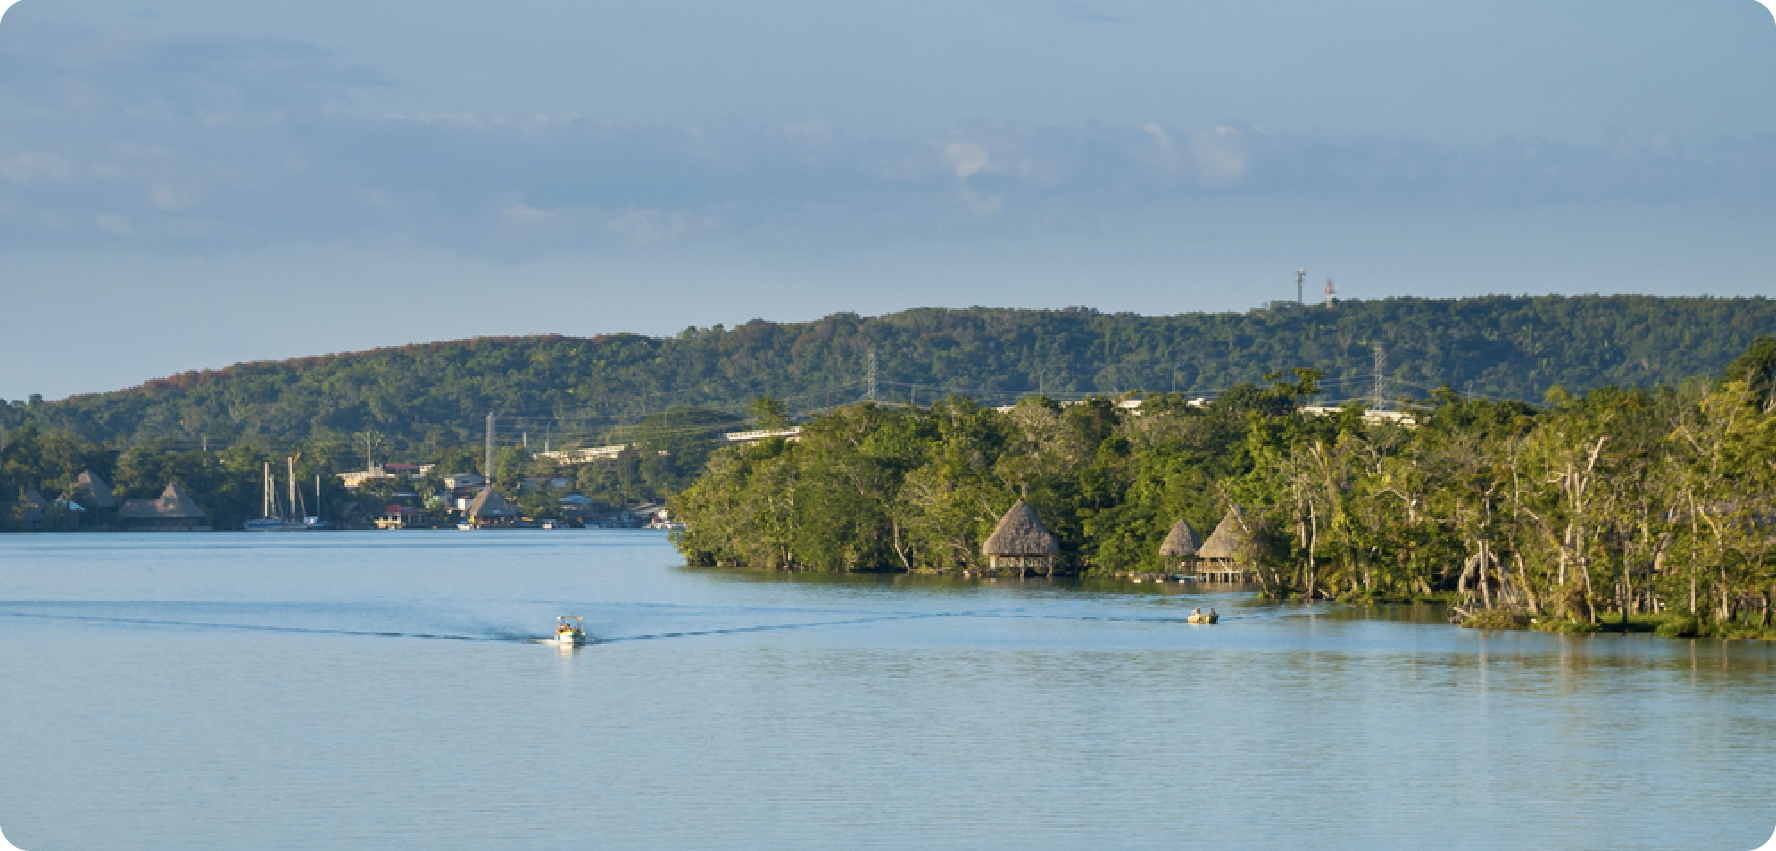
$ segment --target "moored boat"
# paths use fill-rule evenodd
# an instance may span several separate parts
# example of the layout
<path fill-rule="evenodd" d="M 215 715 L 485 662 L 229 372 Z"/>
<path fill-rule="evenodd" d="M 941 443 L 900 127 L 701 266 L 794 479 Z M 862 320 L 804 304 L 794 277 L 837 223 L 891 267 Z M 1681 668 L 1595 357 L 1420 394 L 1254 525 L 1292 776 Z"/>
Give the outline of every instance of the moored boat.
<path fill-rule="evenodd" d="M 289 466 L 289 513 L 284 512 L 285 507 L 278 503 L 274 478 L 270 472 L 269 462 L 265 464 L 264 481 L 262 497 L 262 517 L 246 520 L 242 527 L 247 531 L 272 532 L 325 530 L 332 527 L 323 518 L 306 514 L 306 508 L 296 485 L 293 461 L 293 457 L 286 459 Z M 316 481 L 317 504 L 321 499 L 320 484 L 318 475 Z"/>

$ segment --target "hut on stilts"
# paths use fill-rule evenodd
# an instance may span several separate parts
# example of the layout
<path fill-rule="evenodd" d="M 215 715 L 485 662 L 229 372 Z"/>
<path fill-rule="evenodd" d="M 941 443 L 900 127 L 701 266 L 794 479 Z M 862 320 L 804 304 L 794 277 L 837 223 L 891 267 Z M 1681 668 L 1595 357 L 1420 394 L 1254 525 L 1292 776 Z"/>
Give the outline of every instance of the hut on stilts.
<path fill-rule="evenodd" d="M 1164 562 L 1167 573 L 1193 573 L 1202 545 L 1201 539 L 1185 519 L 1179 519 L 1162 544 L 1159 552 Z"/>
<path fill-rule="evenodd" d="M 1036 569 L 1045 574 L 1052 574 L 1059 548 L 1055 538 L 1043 525 L 1034 510 L 1020 498 L 1004 515 L 982 547 L 982 554 L 988 561 L 989 570 L 993 572 L 1016 570 L 1021 578 Z"/>
<path fill-rule="evenodd" d="M 1199 572 L 1206 581 L 1231 582 L 1246 582 L 1253 551 L 1253 545 L 1245 523 L 1245 513 L 1240 506 L 1234 504 L 1196 554 L 1203 564 Z"/>

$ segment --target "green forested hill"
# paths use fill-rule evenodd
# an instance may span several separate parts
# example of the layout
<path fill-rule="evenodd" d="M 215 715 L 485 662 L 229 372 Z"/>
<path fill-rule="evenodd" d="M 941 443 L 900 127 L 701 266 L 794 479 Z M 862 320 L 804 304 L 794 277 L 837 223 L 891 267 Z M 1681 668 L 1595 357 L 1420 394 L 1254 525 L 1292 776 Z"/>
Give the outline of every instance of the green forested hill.
<path fill-rule="evenodd" d="M 1776 334 L 1776 303 L 1769 299 L 1493 296 L 1458 300 L 1393 299 L 1322 306 L 1278 305 L 1241 314 L 1111 315 L 1090 310 L 920 309 L 871 318 L 842 313 L 809 323 L 779 324 L 757 320 L 736 328 L 688 329 L 672 339 L 630 335 L 481 339 L 420 345 L 182 374 L 126 390 L 45 403 L 12 403 L 0 410 L 8 429 L 32 423 L 122 445 L 225 445 L 243 442 L 279 447 L 317 438 L 350 445 L 367 432 L 386 450 L 478 443 L 487 412 L 500 415 L 500 443 L 509 445 L 523 433 L 561 445 L 601 440 L 605 429 L 672 406 L 701 405 L 732 411 L 738 419 L 753 396 L 779 396 L 794 414 L 864 398 L 872 349 L 877 357 L 877 398 L 926 402 L 954 392 L 999 404 L 1040 389 L 1057 398 L 1138 390 L 1212 393 L 1272 371 L 1304 365 L 1324 369 L 1328 400 L 1368 396 L 1380 343 L 1391 396 L 1423 396 L 1441 384 L 1479 396 L 1539 401 L 1548 389 L 1673 384 L 1693 375 L 1716 373 L 1760 334 Z"/>

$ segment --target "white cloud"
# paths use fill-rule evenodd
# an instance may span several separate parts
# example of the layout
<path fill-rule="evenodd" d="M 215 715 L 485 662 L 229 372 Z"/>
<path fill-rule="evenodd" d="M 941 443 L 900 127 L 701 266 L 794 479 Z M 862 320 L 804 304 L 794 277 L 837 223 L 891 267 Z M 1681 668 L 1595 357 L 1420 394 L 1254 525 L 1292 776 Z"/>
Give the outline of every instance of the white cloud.
<path fill-rule="evenodd" d="M 943 160 L 952 167 L 957 177 L 965 179 L 988 167 L 991 158 L 987 149 L 977 144 L 958 142 L 951 142 L 943 150 Z"/>
<path fill-rule="evenodd" d="M 804 143 L 817 145 L 834 141 L 834 132 L 832 126 L 827 122 L 821 119 L 813 119 L 803 123 L 787 125 L 782 128 L 783 134 L 786 138 Z"/>
<path fill-rule="evenodd" d="M 646 210 L 636 209 L 608 216 L 605 221 L 605 229 L 630 243 L 654 244 L 679 241 L 696 233 L 714 228 L 719 224 L 719 218 L 678 211 Z"/>
<path fill-rule="evenodd" d="M 161 210 L 185 210 L 197 205 L 203 198 L 202 190 L 196 187 L 178 187 L 161 185 L 152 187 L 150 191 L 150 202 L 154 208 Z"/>
<path fill-rule="evenodd" d="M 135 236 L 135 231 L 128 219 L 122 216 L 111 214 L 102 214 L 94 216 L 95 222 L 101 230 L 118 236 L 131 237 Z"/>
<path fill-rule="evenodd" d="M 623 209 L 604 209 L 592 207 L 543 208 L 514 199 L 500 209 L 501 231 L 505 241 L 523 243 L 573 242 L 583 247 L 589 243 L 613 243 L 619 245 L 654 245 L 672 243 L 718 228 L 723 221 L 719 215 L 694 211 L 637 208 Z"/>
<path fill-rule="evenodd" d="M 73 170 L 68 161 L 58 156 L 40 153 L 23 153 L 15 156 L 0 166 L 0 176 L 4 176 L 7 181 L 16 185 L 29 184 L 54 184 L 71 182 Z"/>
<path fill-rule="evenodd" d="M 998 194 L 983 196 L 965 186 L 960 195 L 964 208 L 978 217 L 987 218 L 995 216 L 1002 212 L 1004 208 L 1003 196 Z"/>
<path fill-rule="evenodd" d="M 1197 132 L 1192 135 L 1191 150 L 1199 177 L 1203 184 L 1210 187 L 1226 187 L 1239 183 L 1246 173 L 1246 156 L 1242 150 L 1239 131 L 1229 127 L 1222 126 Z"/>

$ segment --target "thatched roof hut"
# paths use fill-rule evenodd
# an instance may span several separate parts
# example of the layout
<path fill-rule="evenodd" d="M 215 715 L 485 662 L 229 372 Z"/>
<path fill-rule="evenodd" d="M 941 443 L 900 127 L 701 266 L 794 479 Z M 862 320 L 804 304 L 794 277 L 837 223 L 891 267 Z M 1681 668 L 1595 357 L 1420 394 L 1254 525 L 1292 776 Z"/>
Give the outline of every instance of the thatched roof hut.
<path fill-rule="evenodd" d="M 1209 561 L 1228 562 L 1249 561 L 1252 556 L 1252 545 L 1244 523 L 1245 512 L 1239 505 L 1233 505 L 1205 543 L 1198 550 L 1198 557 Z"/>
<path fill-rule="evenodd" d="M 175 483 L 169 483 L 158 499 L 125 499 L 118 510 L 118 518 L 126 528 L 140 530 L 181 531 L 209 531 L 207 514 Z"/>
<path fill-rule="evenodd" d="M 1247 568 L 1241 563 L 1250 563 L 1255 555 L 1254 548 L 1244 519 L 1246 514 L 1238 504 L 1232 506 L 1206 542 L 1198 549 L 1197 557 L 1207 564 L 1198 570 L 1202 578 L 1211 581 L 1241 582 L 1247 579 Z"/>
<path fill-rule="evenodd" d="M 1020 498 L 1003 516 L 992 534 L 983 545 L 982 552 L 994 570 L 1004 567 L 1019 569 L 1020 573 L 1036 568 L 1052 572 L 1054 557 L 1059 551 L 1058 542 L 1042 523 L 1034 510 Z"/>
<path fill-rule="evenodd" d="M 489 487 L 480 492 L 466 507 L 465 516 L 469 518 L 492 517 L 515 517 L 520 513 L 503 497 Z"/>
<path fill-rule="evenodd" d="M 47 518 L 49 504 L 37 489 L 31 488 L 24 491 L 23 500 L 0 502 L 0 516 L 15 518 L 24 521 L 26 530 L 35 531 L 42 529 Z"/>
<path fill-rule="evenodd" d="M 1160 547 L 1160 555 L 1169 560 L 1174 559 L 1185 560 L 1197 558 L 1202 545 L 1201 540 L 1195 531 L 1185 519 L 1179 519 Z"/>
<path fill-rule="evenodd" d="M 76 487 L 84 488 L 89 495 L 84 501 L 93 507 L 107 509 L 116 507 L 117 503 L 109 486 L 104 480 L 89 470 L 82 472 L 74 483 Z"/>

